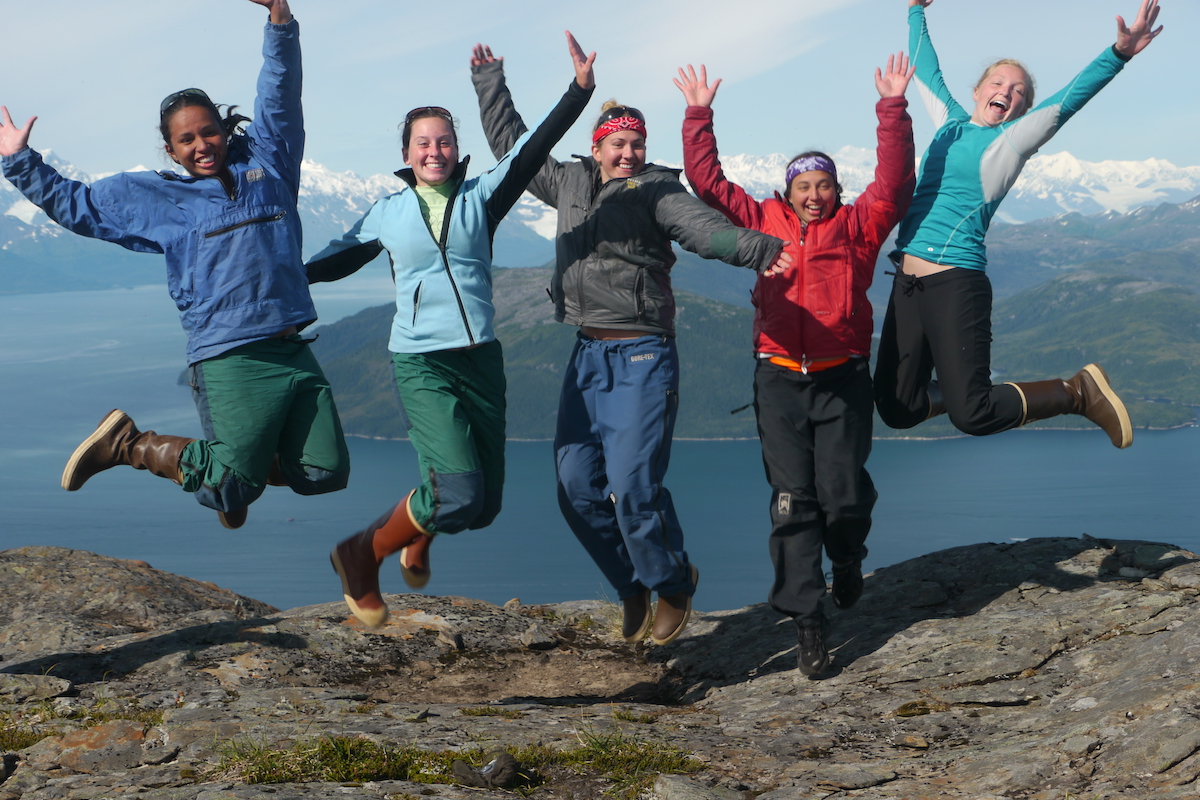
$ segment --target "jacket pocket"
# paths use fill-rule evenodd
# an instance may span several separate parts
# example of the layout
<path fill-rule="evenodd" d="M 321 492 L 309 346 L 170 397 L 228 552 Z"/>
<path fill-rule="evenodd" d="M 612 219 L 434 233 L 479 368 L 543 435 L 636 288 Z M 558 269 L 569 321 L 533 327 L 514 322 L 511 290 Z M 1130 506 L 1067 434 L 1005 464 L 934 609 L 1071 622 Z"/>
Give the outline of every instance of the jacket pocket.
<path fill-rule="evenodd" d="M 419 282 L 413 292 L 412 309 L 412 327 L 415 329 L 417 321 L 418 312 L 420 304 L 421 294 L 423 282 Z"/>

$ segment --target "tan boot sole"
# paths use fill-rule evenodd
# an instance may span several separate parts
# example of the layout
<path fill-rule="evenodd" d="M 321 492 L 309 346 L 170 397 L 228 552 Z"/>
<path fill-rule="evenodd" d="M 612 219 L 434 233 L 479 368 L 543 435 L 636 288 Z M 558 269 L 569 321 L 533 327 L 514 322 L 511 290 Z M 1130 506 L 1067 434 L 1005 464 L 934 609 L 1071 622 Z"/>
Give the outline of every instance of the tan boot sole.
<path fill-rule="evenodd" d="M 352 614 L 366 627 L 375 629 L 380 627 L 388 620 L 389 612 L 386 604 L 380 609 L 367 609 L 358 605 L 350 595 L 348 581 L 335 546 L 330 555 L 331 562 L 339 576 L 342 585 L 344 599 Z"/>
<path fill-rule="evenodd" d="M 1106 400 L 1110 403 L 1117 413 L 1120 426 L 1120 442 L 1114 442 L 1114 445 L 1121 449 L 1129 447 L 1133 440 L 1133 431 L 1130 417 L 1124 404 L 1112 389 L 1107 376 L 1102 367 L 1095 363 L 1086 365 L 1083 369 L 1089 373 Z"/>
<path fill-rule="evenodd" d="M 124 412 L 118 409 L 110 412 L 101 422 L 94 432 L 79 445 L 68 460 L 61 478 L 61 487 L 68 491 L 75 491 L 82 487 L 83 482 L 73 488 L 71 486 L 74 473 L 79 463 L 91 446 L 104 437 L 117 425 L 128 417 Z"/>

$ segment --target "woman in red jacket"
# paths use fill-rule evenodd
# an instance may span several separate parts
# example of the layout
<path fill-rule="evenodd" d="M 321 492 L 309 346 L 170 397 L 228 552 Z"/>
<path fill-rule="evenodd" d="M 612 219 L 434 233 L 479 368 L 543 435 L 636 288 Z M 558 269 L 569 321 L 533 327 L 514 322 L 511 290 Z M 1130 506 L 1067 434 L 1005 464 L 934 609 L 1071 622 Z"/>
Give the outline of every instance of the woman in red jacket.
<path fill-rule="evenodd" d="M 726 178 L 719 162 L 710 106 L 721 80 L 708 85 L 705 67 L 680 69 L 676 82 L 688 102 L 683 128 L 686 175 L 696 195 L 737 224 L 787 240 L 794 265 L 780 276 L 759 276 L 754 292 L 755 407 L 767 478 L 772 488 L 770 550 L 776 574 L 769 600 L 774 609 L 793 618 L 798 626 L 798 666 L 805 675 L 818 675 L 830 665 L 824 637 L 822 550 L 833 562 L 833 602 L 841 609 L 856 603 L 863 589 L 861 568 L 876 492 L 865 466 L 871 447 L 873 404 L 868 362 L 873 328 L 871 307 L 866 295 L 882 243 L 908 209 L 915 182 L 912 128 L 904 94 L 912 72 L 903 53 L 889 59 L 886 71 L 876 70 L 878 143 L 876 177 L 853 205 L 842 205 L 835 163 L 826 154 L 813 151 L 799 155 L 788 164 L 784 194 L 759 202 Z"/>

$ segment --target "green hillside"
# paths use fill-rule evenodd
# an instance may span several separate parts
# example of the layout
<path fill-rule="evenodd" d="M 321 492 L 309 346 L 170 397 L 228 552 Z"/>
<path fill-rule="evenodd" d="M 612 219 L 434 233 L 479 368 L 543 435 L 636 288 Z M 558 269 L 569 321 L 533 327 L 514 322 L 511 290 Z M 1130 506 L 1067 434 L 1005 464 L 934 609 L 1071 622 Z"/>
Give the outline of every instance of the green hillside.
<path fill-rule="evenodd" d="M 1167 428 L 1195 421 L 1193 406 L 1200 406 L 1200 299 L 1191 289 L 1200 285 L 1200 259 L 1186 248 L 1094 263 L 997 303 L 994 312 L 993 366 L 998 380 L 1034 380 L 1071 375 L 1089 361 L 1101 362 L 1128 404 L 1136 427 Z M 681 365 L 681 403 L 677 434 L 681 438 L 754 437 L 754 412 L 729 413 L 752 401 L 751 310 L 679 291 L 677 327 Z M 546 293 L 550 269 L 501 269 L 495 272 L 496 329 L 505 350 L 508 380 L 509 438 L 552 439 L 562 373 L 573 343 L 575 329 L 552 321 L 553 310 Z M 334 386 L 346 431 L 354 435 L 403 438 L 386 344 L 393 309 L 383 305 L 321 329 L 315 349 Z M 943 416 L 909 431 L 893 431 L 876 420 L 875 436 L 948 437 L 959 434 Z M 1091 427 L 1081 418 L 1065 417 L 1038 424 L 1044 427 Z M 1130 278 L 1133 268 L 1145 274 Z"/>

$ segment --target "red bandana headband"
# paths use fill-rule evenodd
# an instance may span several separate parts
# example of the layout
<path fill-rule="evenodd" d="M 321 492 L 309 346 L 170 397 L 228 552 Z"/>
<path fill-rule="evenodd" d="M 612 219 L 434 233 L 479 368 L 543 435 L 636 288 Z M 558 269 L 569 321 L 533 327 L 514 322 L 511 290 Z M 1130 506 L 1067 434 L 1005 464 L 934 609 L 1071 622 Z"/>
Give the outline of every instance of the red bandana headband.
<path fill-rule="evenodd" d="M 634 117 L 625 116 L 614 118 L 606 121 L 596 128 L 593 134 L 593 144 L 597 143 L 605 137 L 618 131 L 631 130 L 636 132 L 645 138 L 647 134 L 645 123 Z"/>

